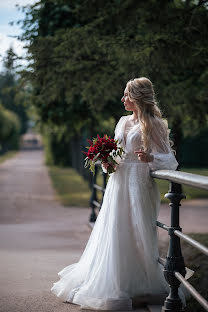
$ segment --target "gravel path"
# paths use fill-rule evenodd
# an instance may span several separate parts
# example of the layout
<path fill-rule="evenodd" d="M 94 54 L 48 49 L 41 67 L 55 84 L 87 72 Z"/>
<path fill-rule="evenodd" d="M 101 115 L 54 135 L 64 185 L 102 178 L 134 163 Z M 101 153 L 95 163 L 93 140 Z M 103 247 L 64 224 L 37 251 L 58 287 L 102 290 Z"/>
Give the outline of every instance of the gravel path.
<path fill-rule="evenodd" d="M 43 160 L 43 151 L 23 151 L 18 153 L 16 157 L 0 165 L 0 257 L 1 261 L 0 272 L 1 279 L 0 288 L 0 312 L 54 312 L 77 311 L 81 309 L 76 305 L 64 303 L 49 291 L 53 283 L 58 280 L 57 272 L 67 265 L 78 261 L 84 249 L 90 234 L 90 229 L 87 223 L 90 212 L 89 208 L 62 207 L 55 199 L 55 194 L 45 166 Z M 185 232 L 206 232 L 206 219 L 208 212 L 207 206 L 208 200 L 200 201 L 184 202 L 181 214 Z M 169 208 L 162 206 L 159 220 L 169 223 L 167 219 Z M 161 232 L 160 236 L 163 241 L 167 240 Z"/>

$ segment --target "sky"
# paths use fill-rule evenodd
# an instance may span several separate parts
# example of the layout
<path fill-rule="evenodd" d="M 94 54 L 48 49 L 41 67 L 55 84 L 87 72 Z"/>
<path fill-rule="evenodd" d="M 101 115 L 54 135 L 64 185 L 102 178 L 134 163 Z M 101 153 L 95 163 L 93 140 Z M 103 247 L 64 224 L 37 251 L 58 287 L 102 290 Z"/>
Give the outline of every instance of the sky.
<path fill-rule="evenodd" d="M 38 1 L 36 0 L 0 0 L 0 71 L 2 71 L 3 67 L 2 60 L 5 55 L 5 53 L 8 49 L 8 48 L 12 46 L 15 52 L 18 56 L 24 56 L 25 54 L 23 47 L 24 44 L 12 36 L 16 36 L 21 34 L 22 32 L 21 28 L 21 24 L 17 26 L 15 22 L 24 18 L 24 13 L 23 13 L 17 9 L 15 5 L 17 4 L 21 6 L 24 6 L 28 4 L 33 4 Z M 14 25 L 12 26 L 8 24 L 12 21 L 14 21 Z"/>

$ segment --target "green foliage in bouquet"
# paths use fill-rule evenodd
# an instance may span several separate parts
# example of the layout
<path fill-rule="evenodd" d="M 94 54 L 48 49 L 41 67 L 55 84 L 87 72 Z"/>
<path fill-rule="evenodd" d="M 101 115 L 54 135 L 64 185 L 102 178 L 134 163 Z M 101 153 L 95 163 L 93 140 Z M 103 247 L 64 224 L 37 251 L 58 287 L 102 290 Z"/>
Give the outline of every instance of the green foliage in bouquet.
<path fill-rule="evenodd" d="M 105 134 L 102 138 L 99 135 L 91 141 L 92 140 L 88 140 L 91 146 L 87 146 L 88 152 L 84 152 L 87 156 L 85 159 L 85 168 L 89 167 L 89 168 L 91 172 L 95 173 L 95 164 L 99 159 L 101 162 L 101 164 L 106 164 L 107 166 L 107 173 L 109 174 L 115 172 L 115 168 L 118 164 L 116 160 L 118 156 L 119 157 L 122 158 L 124 151 L 123 147 L 120 144 L 122 143 L 117 140 L 113 139 Z"/>

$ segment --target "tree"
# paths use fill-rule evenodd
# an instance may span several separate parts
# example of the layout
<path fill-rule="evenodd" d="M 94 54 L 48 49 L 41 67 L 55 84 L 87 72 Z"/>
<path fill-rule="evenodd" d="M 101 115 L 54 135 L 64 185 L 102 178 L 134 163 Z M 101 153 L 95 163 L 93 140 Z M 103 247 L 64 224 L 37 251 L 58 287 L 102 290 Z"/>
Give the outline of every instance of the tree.
<path fill-rule="evenodd" d="M 208 1 L 178 0 L 173 1 L 155 0 L 144 1 L 128 0 L 120 1 L 84 0 L 74 1 L 60 0 L 54 1 L 42 0 L 27 10 L 27 16 L 23 24 L 24 32 L 22 40 L 29 40 L 28 52 L 32 61 L 28 73 L 34 87 L 33 100 L 41 121 L 45 123 L 59 125 L 68 124 L 67 130 L 73 133 L 78 133 L 84 126 L 90 128 L 94 131 L 96 125 L 101 119 L 113 116 L 116 120 L 123 112 L 119 99 L 128 79 L 139 76 L 147 76 L 154 82 L 157 95 L 160 101 L 160 105 L 173 130 L 176 147 L 179 148 L 184 134 L 188 126 L 201 127 L 207 123 L 207 90 L 206 86 L 207 76 L 207 56 L 208 48 L 206 23 L 208 15 L 207 5 Z"/>
<path fill-rule="evenodd" d="M 0 100 L 4 108 L 15 113 L 19 117 L 21 125 L 21 129 L 20 132 L 23 133 L 26 131 L 28 118 L 27 116 L 25 104 L 24 102 L 26 94 L 25 89 L 21 85 L 20 79 L 18 79 L 16 73 L 14 63 L 16 56 L 12 48 L 9 48 L 6 55 L 4 59 L 4 71 L 0 73 Z"/>
<path fill-rule="evenodd" d="M 19 136 L 21 127 L 20 126 L 20 122 L 18 117 L 15 113 L 5 109 L 0 103 L 0 154 L 2 154 L 8 151 L 9 150 L 18 149 L 19 145 Z"/>

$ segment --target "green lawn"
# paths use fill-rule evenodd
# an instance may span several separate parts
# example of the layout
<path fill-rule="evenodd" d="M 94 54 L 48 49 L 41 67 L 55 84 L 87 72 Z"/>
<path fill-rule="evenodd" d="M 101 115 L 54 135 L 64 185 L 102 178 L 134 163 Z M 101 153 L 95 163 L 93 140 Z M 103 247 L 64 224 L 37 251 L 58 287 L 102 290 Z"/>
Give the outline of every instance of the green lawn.
<path fill-rule="evenodd" d="M 76 170 L 67 167 L 65 168 L 50 166 L 49 169 L 49 175 L 51 176 L 52 182 L 54 186 L 57 193 L 58 198 L 64 206 L 78 206 L 89 207 L 90 191 L 88 185 L 88 184 L 81 176 L 77 174 Z"/>
<path fill-rule="evenodd" d="M 76 170 L 68 167 L 64 168 L 52 166 L 49 169 L 49 173 L 51 177 L 54 187 L 57 192 L 57 196 L 58 198 L 64 206 L 72 206 L 89 207 L 89 202 L 91 194 L 88 184 L 81 176 L 77 174 Z M 187 199 L 202 198 L 208 198 L 208 192 L 201 190 L 195 189 L 190 187 L 184 186 L 183 191 L 186 195 Z M 161 195 L 161 202 L 168 202 L 168 200 L 164 198 L 164 194 L 168 192 L 168 181 L 156 179 L 157 184 L 158 183 Z M 203 175 L 208 175 L 208 169 L 190 169 L 184 168 L 180 170 L 182 171 L 190 172 Z M 100 173 L 98 176 L 98 184 L 102 186 L 102 176 Z M 101 192 L 97 191 L 100 200 L 102 196 Z"/>
<path fill-rule="evenodd" d="M 7 160 L 15 156 L 17 152 L 18 151 L 10 151 L 0 156 L 0 163 L 2 163 Z"/>

